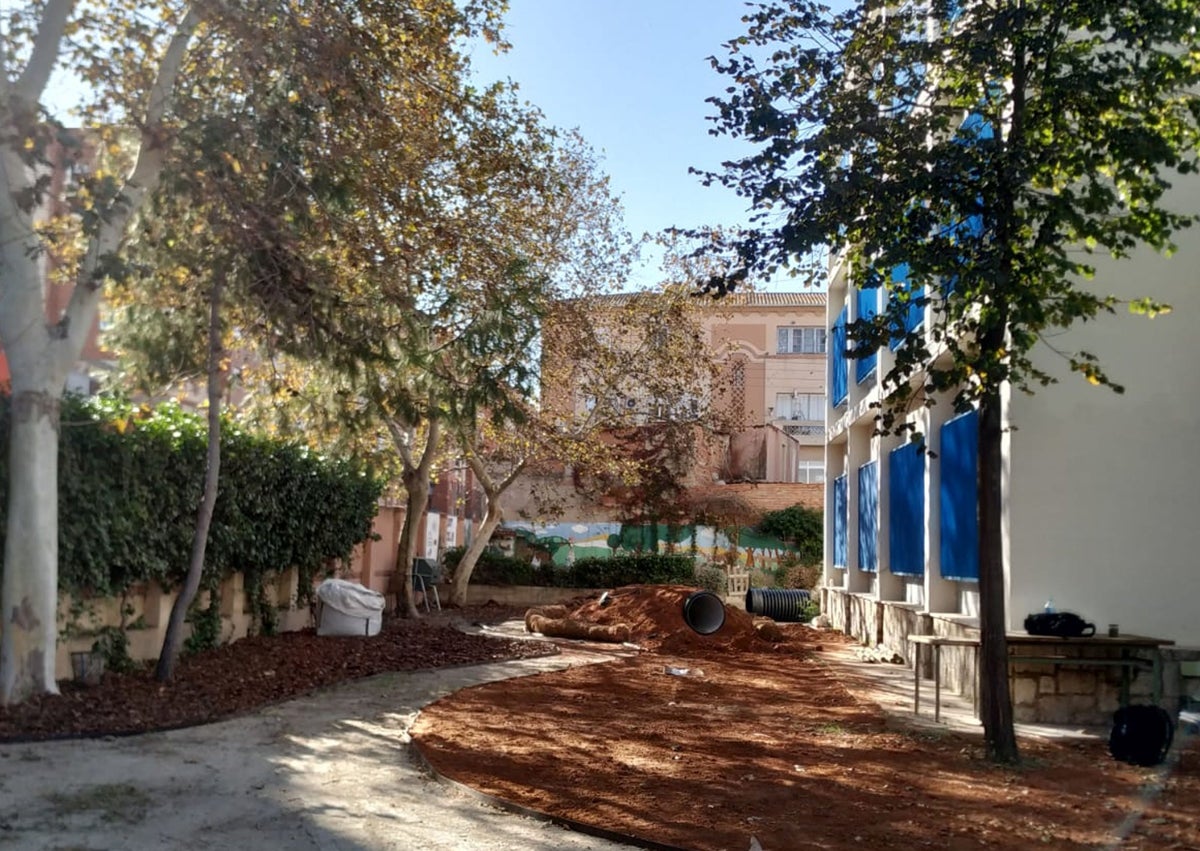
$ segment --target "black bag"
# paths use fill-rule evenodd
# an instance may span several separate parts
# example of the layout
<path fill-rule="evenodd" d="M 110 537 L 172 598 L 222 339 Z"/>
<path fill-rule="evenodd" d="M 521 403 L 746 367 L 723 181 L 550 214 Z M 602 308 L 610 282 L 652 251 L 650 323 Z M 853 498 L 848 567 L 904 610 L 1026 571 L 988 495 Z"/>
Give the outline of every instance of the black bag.
<path fill-rule="evenodd" d="M 1054 636 L 1063 638 L 1088 637 L 1095 635 L 1096 630 L 1095 625 L 1084 621 L 1079 615 L 1071 612 L 1042 612 L 1028 615 L 1025 620 L 1025 629 L 1028 634 L 1042 636 Z"/>
<path fill-rule="evenodd" d="M 1169 713 L 1161 707 L 1153 705 L 1130 705 L 1117 710 L 1114 714 L 1114 722 L 1109 741 L 1109 749 L 1112 756 L 1119 761 L 1141 766 L 1154 766 L 1164 761 L 1173 739 L 1174 725 Z"/>

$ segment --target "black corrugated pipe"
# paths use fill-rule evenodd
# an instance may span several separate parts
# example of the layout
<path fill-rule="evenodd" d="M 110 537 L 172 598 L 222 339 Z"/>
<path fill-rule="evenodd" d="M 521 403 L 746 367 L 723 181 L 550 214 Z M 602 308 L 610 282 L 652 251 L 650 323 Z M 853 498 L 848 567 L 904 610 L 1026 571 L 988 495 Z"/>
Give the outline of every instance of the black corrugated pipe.
<path fill-rule="evenodd" d="M 750 588 L 745 595 L 745 608 L 748 613 L 767 616 L 777 621 L 794 622 L 801 620 L 801 612 L 812 596 L 808 590 L 798 589 L 782 589 Z"/>
<path fill-rule="evenodd" d="M 683 602 L 683 617 L 688 626 L 701 635 L 709 635 L 719 630 L 725 622 L 725 606 L 719 597 L 711 592 L 702 590 L 691 593 Z"/>

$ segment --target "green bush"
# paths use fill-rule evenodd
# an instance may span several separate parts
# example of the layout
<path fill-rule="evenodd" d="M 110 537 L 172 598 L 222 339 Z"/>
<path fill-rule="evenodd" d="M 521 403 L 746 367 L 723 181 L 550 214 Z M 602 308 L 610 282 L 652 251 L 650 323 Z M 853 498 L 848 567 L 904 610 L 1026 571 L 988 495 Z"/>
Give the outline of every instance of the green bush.
<path fill-rule="evenodd" d="M 711 565 L 695 568 L 695 584 L 704 589 L 724 597 L 728 592 L 728 576 L 723 569 Z"/>
<path fill-rule="evenodd" d="M 799 561 L 804 564 L 815 564 L 823 561 L 823 531 L 824 527 L 823 512 L 818 509 L 808 508 L 802 505 L 795 505 L 785 509 L 766 513 L 756 528 L 764 534 L 772 535 L 797 548 Z"/>
<path fill-rule="evenodd" d="M 63 402 L 59 463 L 59 589 L 90 595 L 115 597 L 135 583 L 154 580 L 168 588 L 179 585 L 186 573 L 205 469 L 206 427 L 201 419 L 171 403 L 152 409 L 110 399 L 85 400 L 68 396 Z M 219 491 L 206 553 L 204 587 L 215 587 L 222 577 L 239 570 L 245 574 L 247 591 L 259 588 L 265 575 L 291 566 L 299 569 L 302 594 L 331 560 L 347 557 L 356 544 L 368 538 L 383 484 L 353 462 L 321 458 L 304 447 L 248 433 L 229 423 L 223 425 Z M 10 399 L 0 396 L 0 542 L 4 537 L 7 501 Z"/>
<path fill-rule="evenodd" d="M 611 558 L 584 558 L 571 565 L 561 567 L 550 564 L 533 565 L 529 562 L 505 556 L 494 551 L 484 550 L 472 574 L 472 582 L 478 584 L 505 585 L 529 585 L 549 587 L 608 588 L 631 584 L 694 584 L 693 560 L 690 556 L 647 553 L 616 556 Z M 463 548 L 454 548 L 446 551 L 443 559 L 448 571 L 456 568 L 462 556 Z"/>

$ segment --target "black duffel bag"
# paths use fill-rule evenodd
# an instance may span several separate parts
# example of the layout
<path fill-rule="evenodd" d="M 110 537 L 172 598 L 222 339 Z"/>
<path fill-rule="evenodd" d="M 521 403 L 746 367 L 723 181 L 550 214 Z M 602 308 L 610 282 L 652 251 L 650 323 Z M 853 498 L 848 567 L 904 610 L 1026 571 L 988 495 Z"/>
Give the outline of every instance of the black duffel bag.
<path fill-rule="evenodd" d="M 1024 623 L 1026 632 L 1031 635 L 1059 637 L 1063 638 L 1088 637 L 1095 635 L 1096 630 L 1095 625 L 1085 621 L 1077 614 L 1070 612 L 1042 612 L 1028 615 Z"/>

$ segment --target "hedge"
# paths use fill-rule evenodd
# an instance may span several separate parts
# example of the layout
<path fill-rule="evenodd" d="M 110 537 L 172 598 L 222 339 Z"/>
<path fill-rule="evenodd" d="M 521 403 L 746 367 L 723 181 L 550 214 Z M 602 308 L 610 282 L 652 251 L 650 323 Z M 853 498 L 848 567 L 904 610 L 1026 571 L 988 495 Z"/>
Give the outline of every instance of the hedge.
<path fill-rule="evenodd" d="M 583 558 L 568 566 L 556 566 L 548 563 L 535 566 L 526 561 L 502 555 L 494 551 L 485 550 L 472 573 L 472 582 L 480 584 L 586 588 L 592 589 L 609 588 L 632 584 L 695 584 L 694 561 L 689 555 L 651 553 L 624 555 L 607 558 Z M 455 569 L 464 551 L 462 547 L 446 550 L 443 559 L 449 571 Z"/>
<path fill-rule="evenodd" d="M 67 397 L 62 406 L 59 472 L 59 590 L 114 597 L 135 583 L 154 580 L 169 588 L 181 582 L 188 566 L 196 510 L 202 493 L 207 438 L 204 421 L 172 403 L 149 409 L 114 400 Z M 239 570 L 247 576 L 246 588 L 256 588 L 265 574 L 290 567 L 299 568 L 302 592 L 330 560 L 347 557 L 370 533 L 383 483 L 352 461 L 324 458 L 299 445 L 248 433 L 227 422 L 222 428 L 222 453 L 218 497 L 206 553 L 205 587 L 214 587 L 219 579 Z M 0 399 L 0 547 L 6 530 L 10 398 Z"/>

